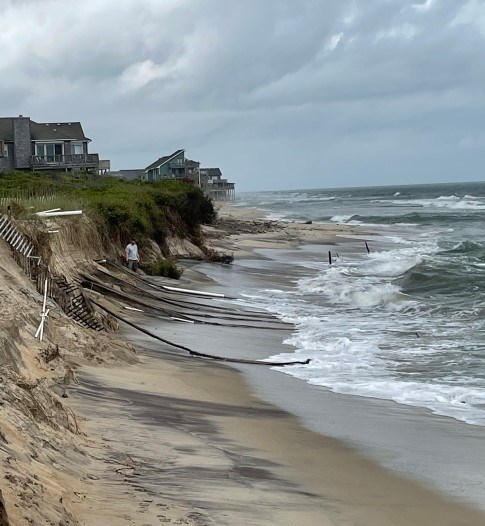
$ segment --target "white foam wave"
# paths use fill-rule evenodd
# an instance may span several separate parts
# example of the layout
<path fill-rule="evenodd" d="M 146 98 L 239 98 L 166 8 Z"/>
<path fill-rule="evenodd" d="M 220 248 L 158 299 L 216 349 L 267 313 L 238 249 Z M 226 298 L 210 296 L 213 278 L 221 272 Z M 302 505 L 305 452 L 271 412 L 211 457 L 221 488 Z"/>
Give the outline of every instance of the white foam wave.
<path fill-rule="evenodd" d="M 336 265 L 325 269 L 317 275 L 300 279 L 297 283 L 298 289 L 301 294 L 321 294 L 331 304 L 350 305 L 364 307 L 384 305 L 392 309 L 399 309 L 407 307 L 404 303 L 406 299 L 395 284 L 391 283 L 390 279 L 403 275 L 408 270 L 421 262 L 426 255 L 437 251 L 438 247 L 434 240 L 426 240 L 421 242 L 419 246 L 411 246 L 401 238 L 396 237 L 391 239 L 400 247 L 393 250 L 382 252 L 375 252 L 351 259 L 340 258 Z"/>
<path fill-rule="evenodd" d="M 382 283 L 372 278 L 351 273 L 348 269 L 341 269 L 333 267 L 327 271 L 320 274 L 314 278 L 304 278 L 299 281 L 298 286 L 301 293 L 306 294 L 320 294 L 326 297 L 329 303 L 334 304 L 339 304 L 352 305 L 356 307 L 368 307 L 380 305 L 389 305 L 398 302 L 401 298 L 399 288 L 390 283 Z"/>
<path fill-rule="evenodd" d="M 309 202 L 317 202 L 332 201 L 336 199 L 336 197 L 334 196 L 324 196 L 322 197 L 313 197 L 309 199 Z"/>
<path fill-rule="evenodd" d="M 460 198 L 456 196 L 441 196 L 433 199 L 421 199 L 399 200 L 393 200 L 389 203 L 399 206 L 406 205 L 415 206 L 423 208 L 447 208 L 457 210 L 462 210 L 466 209 L 475 210 L 480 210 L 485 209 L 485 203 L 472 197 L 468 198 Z M 384 202 L 383 200 L 378 202 Z"/>
<path fill-rule="evenodd" d="M 285 218 L 285 214 L 284 213 L 270 212 L 265 215 L 264 219 L 270 221 L 279 221 L 284 219 Z"/>
<path fill-rule="evenodd" d="M 332 222 L 342 223 L 346 223 L 354 216 L 352 215 L 336 215 L 330 218 L 331 223 Z"/>
<path fill-rule="evenodd" d="M 466 199 L 470 199 L 473 200 L 477 199 L 481 200 L 485 200 L 485 196 L 474 196 L 467 194 L 463 197 Z"/>
<path fill-rule="evenodd" d="M 453 230 L 448 222 L 440 232 L 425 225 L 397 224 L 378 225 L 378 236 L 368 239 L 369 226 L 353 234 L 359 249 L 354 252 L 339 246 L 340 258 L 330 266 L 320 259 L 297 263 L 305 277 L 296 282 L 293 289 L 266 289 L 244 296 L 243 303 L 275 313 L 282 319 L 295 324 L 295 332 L 285 343 L 295 346 L 296 351 L 279 355 L 279 359 L 311 358 L 312 362 L 306 366 L 284 367 L 283 372 L 341 393 L 392 400 L 404 404 L 425 407 L 436 413 L 451 416 L 466 422 L 485 424 L 485 380 L 479 378 L 475 364 L 481 350 L 477 336 L 483 329 L 480 307 L 472 320 L 462 312 L 453 314 L 453 305 L 436 305 L 419 295 L 407 297 L 400 288 L 398 278 L 419 263 L 437 259 L 438 241 L 445 239 Z M 395 217 L 412 208 L 418 212 L 424 208 L 446 211 L 453 210 L 485 209 L 485 198 L 468 195 L 460 197 L 443 194 L 435 198 L 412 199 L 399 193 L 379 201 L 358 200 L 346 203 L 344 199 L 321 206 L 333 223 L 364 224 L 351 219 L 356 215 Z M 297 217 L 316 216 L 323 213 L 315 211 L 319 205 L 315 202 L 313 208 L 289 207 L 285 210 Z M 290 199 L 311 202 L 328 199 L 330 193 L 315 195 L 310 190 L 307 195 L 295 193 Z M 372 252 L 368 255 L 363 248 L 363 240 L 368 240 Z M 485 267 L 485 263 L 475 263 L 479 267 Z"/>
<path fill-rule="evenodd" d="M 385 366 L 375 353 L 372 346 L 354 345 L 346 338 L 334 342 L 331 349 L 317 350 L 306 349 L 298 351 L 299 358 L 311 358 L 312 362 L 308 365 L 291 366 L 277 369 L 284 373 L 304 380 L 310 384 L 328 388 L 338 393 L 390 400 L 401 404 L 427 408 L 436 414 L 452 417 L 471 424 L 485 425 L 485 386 L 476 385 L 460 386 L 444 383 L 421 382 L 400 380 L 392 377 L 385 370 Z M 270 358 L 272 360 L 295 360 L 295 354 L 284 353 Z"/>

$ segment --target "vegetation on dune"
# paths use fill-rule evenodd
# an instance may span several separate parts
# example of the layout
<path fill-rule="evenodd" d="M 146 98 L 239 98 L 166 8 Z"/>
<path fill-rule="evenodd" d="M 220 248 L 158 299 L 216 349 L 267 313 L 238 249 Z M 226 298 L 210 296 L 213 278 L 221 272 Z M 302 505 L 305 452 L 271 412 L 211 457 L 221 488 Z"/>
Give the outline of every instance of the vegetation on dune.
<path fill-rule="evenodd" d="M 154 239 L 164 251 L 165 240 L 168 235 L 188 238 L 196 244 L 200 245 L 199 225 L 212 223 L 216 215 L 211 200 L 203 194 L 201 190 L 186 182 L 171 180 L 153 182 L 125 181 L 105 176 L 98 176 L 15 172 L 8 174 L 0 174 L 0 198 L 7 198 L 14 215 L 23 215 L 42 210 L 60 208 L 64 210 L 80 208 L 94 220 L 104 240 L 119 245 L 134 237 L 142 245 L 144 239 Z M 168 275 L 170 264 L 153 270 L 157 275 Z"/>
<path fill-rule="evenodd" d="M 175 279 L 180 279 L 182 274 L 182 270 L 176 265 L 175 261 L 168 259 L 160 260 L 148 265 L 141 265 L 141 268 L 146 274 L 154 276 L 160 276 L 167 277 Z"/>

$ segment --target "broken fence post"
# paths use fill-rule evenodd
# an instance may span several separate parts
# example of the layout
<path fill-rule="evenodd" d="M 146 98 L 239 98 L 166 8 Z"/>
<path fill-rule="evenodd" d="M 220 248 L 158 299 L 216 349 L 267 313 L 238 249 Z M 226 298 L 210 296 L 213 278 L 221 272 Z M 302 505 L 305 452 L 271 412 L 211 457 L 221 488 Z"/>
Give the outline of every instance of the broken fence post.
<path fill-rule="evenodd" d="M 35 335 L 35 338 L 39 337 L 40 342 L 41 341 L 43 340 L 44 324 L 49 312 L 49 309 L 46 310 L 46 305 L 48 285 L 48 279 L 46 276 L 45 280 L 44 285 L 43 308 L 42 306 L 41 320 L 38 328 Z"/>

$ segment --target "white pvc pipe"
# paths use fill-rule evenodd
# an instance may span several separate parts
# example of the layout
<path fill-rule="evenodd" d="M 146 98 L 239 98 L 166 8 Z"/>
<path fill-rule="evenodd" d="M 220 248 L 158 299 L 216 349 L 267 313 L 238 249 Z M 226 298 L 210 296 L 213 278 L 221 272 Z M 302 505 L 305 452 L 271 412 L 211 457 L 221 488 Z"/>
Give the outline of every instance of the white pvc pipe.
<path fill-rule="evenodd" d="M 76 215 L 80 215 L 84 212 L 81 210 L 72 210 L 74 211 L 69 211 L 49 212 L 51 213 L 43 212 L 39 212 L 36 214 L 40 217 L 48 217 L 65 216 Z"/>
<path fill-rule="evenodd" d="M 168 286 L 162 285 L 162 288 L 168 290 L 178 292 L 183 292 L 197 295 L 213 297 L 219 297 L 223 298 L 226 296 L 223 294 L 219 293 L 203 292 L 189 289 L 185 289 Z"/>
<path fill-rule="evenodd" d="M 61 208 L 56 208 L 52 209 L 38 212 L 37 211 L 36 215 L 39 215 L 47 213 L 56 212 L 61 211 Z"/>

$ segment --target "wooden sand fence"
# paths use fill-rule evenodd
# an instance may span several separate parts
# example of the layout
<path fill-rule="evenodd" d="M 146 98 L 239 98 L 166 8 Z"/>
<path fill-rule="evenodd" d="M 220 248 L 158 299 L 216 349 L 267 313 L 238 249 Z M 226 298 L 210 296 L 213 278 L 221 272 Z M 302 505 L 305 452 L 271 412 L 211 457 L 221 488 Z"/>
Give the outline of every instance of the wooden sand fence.
<path fill-rule="evenodd" d="M 13 202 L 21 203 L 28 205 L 34 202 L 44 204 L 46 206 L 53 202 L 57 199 L 57 195 L 51 191 L 31 189 L 33 190 L 16 190 L 14 191 L 2 190 L 2 194 L 0 197 L 0 207 L 5 208 L 10 207 Z"/>
<path fill-rule="evenodd" d="M 47 289 L 47 297 L 51 298 L 67 315 L 83 326 L 98 331 L 103 330 L 102 324 L 98 322 L 94 316 L 90 301 L 86 298 L 80 286 L 68 282 L 64 276 L 55 276 L 50 269 L 49 265 L 44 262 L 40 256 L 34 255 L 35 245 L 27 236 L 20 232 L 7 215 L 1 215 L 0 220 L 0 236 L 11 246 L 13 258 L 31 280 L 35 282 L 37 291 L 41 294 Z"/>

